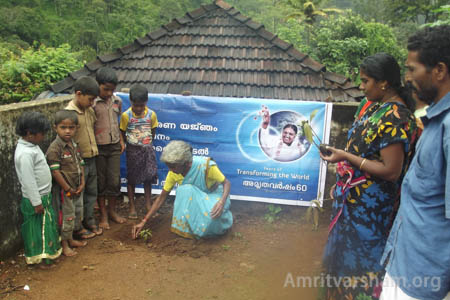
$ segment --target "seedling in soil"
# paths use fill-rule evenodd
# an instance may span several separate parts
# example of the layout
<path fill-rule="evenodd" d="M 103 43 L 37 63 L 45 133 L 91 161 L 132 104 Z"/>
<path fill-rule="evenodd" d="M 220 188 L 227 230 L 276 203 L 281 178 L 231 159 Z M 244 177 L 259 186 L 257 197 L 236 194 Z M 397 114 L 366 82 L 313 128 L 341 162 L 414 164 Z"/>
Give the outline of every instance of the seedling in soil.
<path fill-rule="evenodd" d="M 239 232 L 234 232 L 233 235 L 234 238 L 242 239 L 243 237 L 243 235 Z"/>
<path fill-rule="evenodd" d="M 139 234 L 140 237 L 144 239 L 145 243 L 146 242 L 152 237 L 152 231 L 149 229 L 146 229 L 142 230 Z"/>
<path fill-rule="evenodd" d="M 231 246 L 229 245 L 223 244 L 222 247 L 224 251 L 226 251 L 230 250 Z"/>
<path fill-rule="evenodd" d="M 267 206 L 267 212 L 264 216 L 264 218 L 267 222 L 271 224 L 276 220 L 280 217 L 279 216 L 278 214 L 282 211 L 282 208 L 280 206 L 276 206 L 271 204 Z"/>

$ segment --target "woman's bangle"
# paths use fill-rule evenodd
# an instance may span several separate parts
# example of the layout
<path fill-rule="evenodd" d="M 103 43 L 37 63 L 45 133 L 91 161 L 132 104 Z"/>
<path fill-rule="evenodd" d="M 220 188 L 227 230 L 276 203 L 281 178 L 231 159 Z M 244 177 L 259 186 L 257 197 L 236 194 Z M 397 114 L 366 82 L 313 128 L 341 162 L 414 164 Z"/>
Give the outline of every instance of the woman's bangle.
<path fill-rule="evenodd" d="M 365 157 L 361 162 L 359 166 L 360 171 L 361 170 L 363 166 L 367 159 Z"/>

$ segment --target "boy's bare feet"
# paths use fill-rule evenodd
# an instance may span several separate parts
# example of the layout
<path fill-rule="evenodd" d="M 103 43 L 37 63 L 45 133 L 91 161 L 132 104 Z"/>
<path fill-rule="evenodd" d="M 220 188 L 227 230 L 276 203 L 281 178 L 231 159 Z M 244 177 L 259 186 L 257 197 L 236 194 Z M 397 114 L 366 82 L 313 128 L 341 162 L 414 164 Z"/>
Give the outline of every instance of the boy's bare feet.
<path fill-rule="evenodd" d="M 107 220 L 105 221 L 100 221 L 98 226 L 100 226 L 98 227 L 106 230 L 109 230 L 110 228 L 109 222 Z"/>
<path fill-rule="evenodd" d="M 96 225 L 94 225 L 89 229 L 98 236 L 103 234 L 103 228 Z"/>
<path fill-rule="evenodd" d="M 131 209 L 128 215 L 128 219 L 130 219 L 134 220 L 138 219 L 137 212 L 134 210 L 133 212 Z"/>
<path fill-rule="evenodd" d="M 61 244 L 62 244 L 62 251 L 65 256 L 69 257 L 77 255 L 77 252 L 70 248 L 68 240 L 63 240 Z"/>
<path fill-rule="evenodd" d="M 137 215 L 136 209 L 134 204 L 134 200 L 132 203 L 130 200 L 129 210 L 128 219 L 130 219 L 134 220 L 138 218 Z"/>
<path fill-rule="evenodd" d="M 64 255 L 68 257 L 74 256 L 78 254 L 78 253 L 69 247 L 67 248 L 63 248 L 63 255 Z"/>
<path fill-rule="evenodd" d="M 71 240 L 69 240 L 69 243 L 68 243 L 70 247 L 85 247 L 87 245 L 87 241 Z"/>
<path fill-rule="evenodd" d="M 115 211 L 110 211 L 109 214 L 110 219 L 115 222 L 119 224 L 122 224 L 126 222 L 126 219 L 117 214 Z"/>
<path fill-rule="evenodd" d="M 110 227 L 108 220 L 108 214 L 105 207 L 105 209 L 102 209 L 100 217 L 100 221 L 98 227 L 109 231 Z"/>

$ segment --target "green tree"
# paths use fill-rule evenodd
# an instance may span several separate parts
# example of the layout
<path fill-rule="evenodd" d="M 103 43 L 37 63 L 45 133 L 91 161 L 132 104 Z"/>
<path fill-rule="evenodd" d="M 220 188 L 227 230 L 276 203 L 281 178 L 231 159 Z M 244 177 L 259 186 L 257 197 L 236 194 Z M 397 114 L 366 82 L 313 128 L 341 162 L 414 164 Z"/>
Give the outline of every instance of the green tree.
<path fill-rule="evenodd" d="M 284 18 L 289 12 L 289 8 L 282 3 L 286 0 L 249 0 L 245 1 L 237 0 L 229 0 L 226 2 L 235 7 L 242 13 L 247 16 L 251 18 L 255 21 L 264 24 L 267 30 L 274 32 L 276 32 L 280 24 L 284 22 Z"/>
<path fill-rule="evenodd" d="M 304 27 L 309 26 L 302 23 L 297 20 L 293 19 L 288 19 L 285 24 L 280 25 L 276 33 L 280 38 L 294 45 L 295 48 L 301 52 L 310 54 L 313 52 L 313 48 L 306 42 L 306 33 L 307 29 Z"/>
<path fill-rule="evenodd" d="M 406 54 L 404 49 L 399 47 L 395 36 L 390 27 L 384 24 L 373 22 L 365 22 L 360 16 L 349 14 L 342 16 L 332 17 L 321 22 L 321 27 L 316 34 L 313 41 L 314 53 L 317 57 L 319 61 L 326 65 L 329 70 L 343 74 L 350 77 L 354 80 L 358 80 L 359 66 L 362 60 L 367 56 L 380 52 L 386 52 L 392 55 L 399 61 L 403 61 Z"/>
<path fill-rule="evenodd" d="M 353 3 L 352 7 L 350 7 L 355 13 L 361 15 L 365 20 L 379 22 L 384 23 L 386 20 L 385 14 L 384 10 L 380 4 L 380 1 L 366 0 L 354 0 Z"/>
<path fill-rule="evenodd" d="M 4 39 L 8 40 L 10 36 L 14 36 L 18 37 L 23 41 L 31 45 L 33 41 L 42 39 L 46 37 L 46 27 L 44 22 L 44 18 L 40 11 L 35 9 L 23 6 L 16 6 L 12 7 L 3 7 L 0 10 L 0 36 Z"/>
<path fill-rule="evenodd" d="M 3 60 L 0 70 L 0 103 L 3 104 L 15 102 L 28 101 L 34 96 L 48 89 L 50 85 L 64 78 L 70 72 L 83 66 L 77 53 L 71 52 L 70 45 L 65 44 L 55 48 L 42 46 L 36 50 L 33 48 L 21 51 L 20 55 L 16 55 L 10 51 L 7 55 L 0 56 Z M 0 48 L 0 53 L 2 53 L 4 48 Z"/>
<path fill-rule="evenodd" d="M 317 17 L 327 17 L 329 13 L 339 13 L 343 12 L 339 9 L 333 8 L 318 8 L 322 1 L 320 0 L 307 1 L 303 0 L 287 0 L 286 5 L 292 9 L 291 13 L 286 18 L 294 18 L 298 20 L 307 24 L 312 25 L 317 21 Z"/>
<path fill-rule="evenodd" d="M 403 61 L 406 55 L 406 51 L 399 46 L 396 38 L 392 30 L 389 26 L 380 23 L 372 22 L 366 22 L 359 16 L 348 13 L 344 15 L 330 16 L 330 18 L 321 20 L 312 33 L 309 44 L 305 45 L 306 34 L 304 28 L 304 24 L 289 22 L 277 32 L 281 38 L 293 43 L 296 48 L 306 53 L 326 66 L 328 70 L 342 74 L 354 80 L 358 81 L 359 66 L 362 60 L 367 56 L 380 52 L 386 52 L 391 54 L 400 61 Z"/>
<path fill-rule="evenodd" d="M 450 25 L 450 5 L 444 5 L 439 8 L 432 11 L 434 13 L 437 15 L 438 15 L 437 20 L 431 23 L 427 23 L 423 25 L 426 26 L 433 26 L 446 25 Z"/>
<path fill-rule="evenodd" d="M 332 8 L 319 8 L 320 3 L 321 5 L 322 0 L 315 0 L 311 1 L 303 0 L 286 0 L 286 4 L 291 10 L 286 19 L 295 19 L 301 23 L 305 23 L 306 35 L 306 42 L 309 46 L 311 32 L 316 21 L 318 17 L 327 17 L 329 13 L 333 12 L 336 13 L 341 13 L 342 11 L 338 9 Z"/>
<path fill-rule="evenodd" d="M 426 23 L 437 21 L 438 16 L 432 11 L 446 4 L 448 4 L 448 0 L 413 0 L 415 1 L 407 0 L 383 0 L 384 11 L 389 22 L 394 25 L 400 23 L 410 21 L 421 24 Z"/>

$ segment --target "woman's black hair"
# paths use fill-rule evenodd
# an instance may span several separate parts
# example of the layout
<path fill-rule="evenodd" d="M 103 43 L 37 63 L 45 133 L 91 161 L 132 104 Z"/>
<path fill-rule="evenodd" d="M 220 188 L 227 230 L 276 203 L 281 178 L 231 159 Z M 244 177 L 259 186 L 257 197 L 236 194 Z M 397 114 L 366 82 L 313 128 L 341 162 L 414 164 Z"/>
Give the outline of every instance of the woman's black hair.
<path fill-rule="evenodd" d="M 46 133 L 50 128 L 50 123 L 48 119 L 47 119 L 45 115 L 39 112 L 32 111 L 30 112 L 25 112 L 20 115 L 16 123 L 16 131 L 15 129 L 16 134 L 22 137 L 26 136 L 28 133 L 33 134 L 42 133 Z"/>
<path fill-rule="evenodd" d="M 68 119 L 72 121 L 75 125 L 78 125 L 78 118 L 77 113 L 73 110 L 61 110 L 57 112 L 56 112 L 55 116 L 54 125 L 56 126 L 62 122 L 64 120 Z"/>
<path fill-rule="evenodd" d="M 411 111 L 415 111 L 415 102 L 407 88 L 402 85 L 400 67 L 395 58 L 389 54 L 385 53 L 379 53 L 366 57 L 361 64 L 360 69 L 368 76 L 375 79 L 377 81 L 381 81 L 385 80 L 388 82 L 389 86 L 393 88 L 401 98 L 405 101 L 406 105 Z"/>
<path fill-rule="evenodd" d="M 103 67 L 99 69 L 98 69 L 96 73 L 96 81 L 97 81 L 99 85 L 104 84 L 110 83 L 114 85 L 115 87 L 118 83 L 118 78 L 115 71 L 112 68 L 108 67 Z"/>
<path fill-rule="evenodd" d="M 294 130 L 295 134 L 297 134 L 298 130 L 297 126 L 292 124 L 286 124 L 283 128 L 284 131 L 286 128 L 290 128 Z"/>

